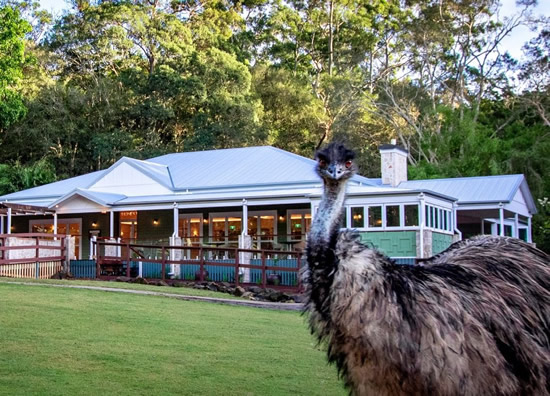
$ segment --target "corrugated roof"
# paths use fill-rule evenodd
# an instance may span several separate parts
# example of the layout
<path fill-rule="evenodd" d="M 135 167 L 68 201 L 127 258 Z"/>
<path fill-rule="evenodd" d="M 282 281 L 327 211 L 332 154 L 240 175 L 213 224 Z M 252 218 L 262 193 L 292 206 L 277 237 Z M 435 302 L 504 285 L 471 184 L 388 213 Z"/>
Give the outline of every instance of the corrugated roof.
<path fill-rule="evenodd" d="M 15 199 L 19 200 L 24 199 L 29 199 L 47 197 L 58 197 L 69 193 L 77 188 L 86 188 L 91 183 L 102 175 L 106 170 L 102 170 L 71 178 L 37 187 L 32 188 L 9 194 L 0 197 L 0 200 L 10 200 Z"/>
<path fill-rule="evenodd" d="M 507 202 L 511 201 L 524 179 L 524 175 L 507 175 L 455 178 L 418 180 L 412 180 L 399 184 L 400 188 L 424 190 L 429 190 L 458 198 L 458 204 L 469 203 L 494 202 Z"/>
<path fill-rule="evenodd" d="M 179 190 L 251 185 L 287 184 L 298 183 L 319 183 L 319 176 L 314 172 L 315 161 L 271 146 L 239 148 L 168 154 L 163 156 L 149 159 L 148 162 L 166 165 L 169 167 L 173 179 L 174 187 Z M 354 181 L 368 185 L 372 184 L 369 179 L 361 176 L 355 176 Z"/>

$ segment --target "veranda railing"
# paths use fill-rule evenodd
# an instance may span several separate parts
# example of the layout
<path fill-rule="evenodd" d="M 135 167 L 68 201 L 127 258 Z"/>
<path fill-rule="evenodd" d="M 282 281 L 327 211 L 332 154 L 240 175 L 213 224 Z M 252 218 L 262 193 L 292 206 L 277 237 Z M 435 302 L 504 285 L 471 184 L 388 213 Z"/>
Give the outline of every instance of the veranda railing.
<path fill-rule="evenodd" d="M 66 264 L 67 254 L 66 235 L 37 233 L 19 233 L 17 234 L 0 234 L 0 276 L 24 278 L 48 278 L 57 272 L 62 270 Z"/>
<path fill-rule="evenodd" d="M 299 273 L 303 261 L 301 252 L 273 250 L 243 249 L 234 247 L 182 246 L 161 246 L 115 242 L 106 240 L 97 240 L 96 245 L 96 275 L 124 275 L 128 277 L 143 276 L 144 267 L 154 265 L 160 266 L 160 271 L 153 277 L 163 279 L 173 279 L 190 280 L 189 276 L 198 281 L 212 280 L 212 270 L 216 269 L 216 276 L 223 275 L 223 279 L 214 279 L 228 281 L 236 285 L 245 284 L 257 284 L 262 287 L 271 286 L 293 288 L 301 288 Z"/>

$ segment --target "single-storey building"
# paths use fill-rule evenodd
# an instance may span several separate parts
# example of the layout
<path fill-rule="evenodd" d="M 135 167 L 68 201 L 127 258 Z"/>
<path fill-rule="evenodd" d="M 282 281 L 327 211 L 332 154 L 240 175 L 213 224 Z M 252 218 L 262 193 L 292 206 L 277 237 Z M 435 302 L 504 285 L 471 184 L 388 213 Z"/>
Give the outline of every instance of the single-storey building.
<path fill-rule="evenodd" d="M 67 234 L 75 237 L 74 259 L 91 257 L 90 241 L 92 237 L 121 238 L 128 241 L 152 244 L 167 244 L 223 246 L 237 245 L 241 234 L 250 236 L 254 248 L 291 250 L 303 247 L 308 230 L 321 198 L 321 181 L 314 171 L 315 161 L 271 146 L 241 148 L 168 154 L 143 161 L 124 157 L 107 169 L 5 195 L 0 197 L 0 234 L 38 232 Z M 344 226 L 360 230 L 363 239 L 393 257 L 403 261 L 431 256 L 445 249 L 455 240 L 476 234 L 497 234 L 514 236 L 531 242 L 531 217 L 536 211 L 533 199 L 523 175 L 514 175 L 407 181 L 407 152 L 394 144 L 380 146 L 381 160 L 381 179 L 372 179 L 357 175 L 349 182 Z"/>

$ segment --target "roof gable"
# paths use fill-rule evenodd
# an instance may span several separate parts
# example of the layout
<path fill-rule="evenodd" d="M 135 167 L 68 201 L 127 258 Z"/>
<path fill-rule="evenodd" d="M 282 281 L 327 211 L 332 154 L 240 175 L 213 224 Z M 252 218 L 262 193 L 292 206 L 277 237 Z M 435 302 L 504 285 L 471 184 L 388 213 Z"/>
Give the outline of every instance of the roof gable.
<path fill-rule="evenodd" d="M 168 194 L 172 192 L 172 179 L 169 170 L 167 166 L 124 157 L 118 161 L 96 180 L 88 186 L 88 190 L 92 191 L 114 193 L 122 193 L 127 196 L 142 195 Z"/>
<path fill-rule="evenodd" d="M 76 189 L 64 195 L 50 204 L 49 208 L 57 208 L 61 206 L 63 210 L 68 210 L 77 209 L 81 210 L 88 209 L 103 209 L 125 198 L 125 195 L 90 191 L 82 189 Z"/>

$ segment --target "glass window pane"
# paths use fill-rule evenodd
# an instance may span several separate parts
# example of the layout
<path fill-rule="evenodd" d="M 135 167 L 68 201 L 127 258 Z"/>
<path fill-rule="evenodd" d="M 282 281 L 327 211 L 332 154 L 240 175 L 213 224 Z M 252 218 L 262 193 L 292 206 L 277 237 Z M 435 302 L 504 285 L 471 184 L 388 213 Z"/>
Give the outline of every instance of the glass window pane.
<path fill-rule="evenodd" d="M 433 222 L 432 227 L 434 228 L 438 228 L 438 222 L 439 218 L 438 213 L 438 209 L 434 208 L 432 208 L 433 210 Z"/>
<path fill-rule="evenodd" d="M 304 217 L 304 226 L 305 228 L 304 233 L 308 233 L 310 229 L 312 217 L 311 214 L 305 214 Z"/>
<path fill-rule="evenodd" d="M 527 229 L 523 228 L 520 228 L 519 231 L 519 239 L 524 240 L 522 241 L 527 241 Z"/>
<path fill-rule="evenodd" d="M 352 207 L 351 210 L 352 224 L 350 225 L 354 228 L 363 228 L 364 226 L 364 208 L 362 207 Z"/>
<path fill-rule="evenodd" d="M 405 211 L 405 226 L 417 226 L 419 225 L 418 218 L 418 205 L 405 205 L 404 209 Z"/>
<path fill-rule="evenodd" d="M 373 206 L 368 208 L 368 223 L 369 227 L 381 227 L 382 225 L 382 207 L 380 206 Z"/>
<path fill-rule="evenodd" d="M 396 205 L 390 205 L 386 206 L 386 226 L 389 227 L 396 227 L 400 226 L 400 206 Z"/>
<path fill-rule="evenodd" d="M 228 220 L 228 232 L 229 240 L 235 241 L 238 240 L 238 237 L 241 233 L 241 218 L 237 217 L 229 217 Z"/>
<path fill-rule="evenodd" d="M 251 236 L 255 236 L 257 235 L 258 225 L 258 216 L 249 216 L 248 219 L 248 234 Z"/>
<path fill-rule="evenodd" d="M 260 219 L 260 234 L 266 236 L 273 236 L 274 232 L 275 218 L 274 216 L 261 216 Z"/>
<path fill-rule="evenodd" d="M 430 206 L 426 205 L 425 208 L 425 220 L 424 222 L 426 227 L 430 227 L 431 223 L 430 210 Z"/>
<path fill-rule="evenodd" d="M 292 216 L 291 214 L 290 224 L 291 234 L 294 235 L 301 235 L 302 233 L 302 215 L 298 214 L 293 214 Z"/>
<path fill-rule="evenodd" d="M 202 219 L 198 217 L 190 219 L 190 235 L 192 239 L 192 241 L 196 243 L 200 241 L 201 230 L 202 224 Z"/>
<path fill-rule="evenodd" d="M 213 239 L 215 241 L 223 241 L 225 237 L 225 217 L 218 217 L 212 219 L 212 223 Z"/>
<path fill-rule="evenodd" d="M 188 237 L 187 233 L 188 227 L 187 225 L 188 219 L 184 218 L 179 218 L 178 223 L 178 232 L 181 237 L 184 238 Z"/>
<path fill-rule="evenodd" d="M 506 224 L 504 228 L 505 234 L 505 236 L 512 237 L 512 226 L 507 225 Z"/>

